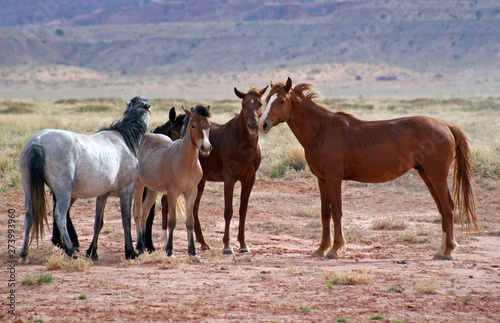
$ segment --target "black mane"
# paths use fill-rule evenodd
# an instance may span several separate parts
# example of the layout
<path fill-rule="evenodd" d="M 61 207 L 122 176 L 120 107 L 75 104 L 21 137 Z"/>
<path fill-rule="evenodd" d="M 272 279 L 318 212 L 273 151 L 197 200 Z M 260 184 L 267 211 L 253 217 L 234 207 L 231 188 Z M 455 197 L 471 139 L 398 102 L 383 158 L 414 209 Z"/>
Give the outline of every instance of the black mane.
<path fill-rule="evenodd" d="M 113 122 L 109 127 L 103 128 L 100 131 L 116 130 L 120 133 L 125 141 L 128 148 L 136 155 L 143 135 L 146 133 L 148 125 L 148 118 L 144 118 L 149 111 L 150 106 L 145 98 L 135 97 L 127 103 L 127 108 L 121 119 Z"/>
<path fill-rule="evenodd" d="M 193 108 L 191 108 L 191 112 L 200 114 L 202 116 L 207 118 L 211 116 L 209 109 L 209 107 L 206 107 L 202 105 L 198 104 Z M 189 118 L 184 118 L 184 121 L 181 132 L 181 138 L 183 138 L 185 134 L 187 127 L 187 126 L 189 122 Z"/>

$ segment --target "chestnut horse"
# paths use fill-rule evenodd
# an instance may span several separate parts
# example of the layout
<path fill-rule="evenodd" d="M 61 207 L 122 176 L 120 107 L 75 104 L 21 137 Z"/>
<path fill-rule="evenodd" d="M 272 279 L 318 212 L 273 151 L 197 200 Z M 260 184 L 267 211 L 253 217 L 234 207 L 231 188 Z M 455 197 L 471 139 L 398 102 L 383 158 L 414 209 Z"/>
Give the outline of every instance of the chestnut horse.
<path fill-rule="evenodd" d="M 223 254 L 234 254 L 233 250 L 230 245 L 229 229 L 233 213 L 233 198 L 234 186 L 237 181 L 241 181 L 241 192 L 239 214 L 239 222 L 238 239 L 240 246 L 239 253 L 250 252 L 245 242 L 245 222 L 249 199 L 255 180 L 255 174 L 261 163 L 261 152 L 258 143 L 258 119 L 261 115 L 262 97 L 267 90 L 267 86 L 262 89 L 251 88 L 246 94 L 234 88 L 235 95 L 243 100 L 240 113 L 223 125 L 212 123 L 210 138 L 213 149 L 209 156 L 201 156 L 200 161 L 203 171 L 203 177 L 198 186 L 198 193 L 194 207 L 194 215 L 196 239 L 201 245 L 202 250 L 211 249 L 203 236 L 198 216 L 199 205 L 204 189 L 206 181 L 224 182 L 224 195 L 225 207 L 224 211 L 225 227 L 223 239 L 224 248 Z"/>
<path fill-rule="evenodd" d="M 201 261 L 195 250 L 193 229 L 194 225 L 193 214 L 193 209 L 196 196 L 196 187 L 202 177 L 202 170 L 198 158 L 199 153 L 203 156 L 208 155 L 212 148 L 208 138 L 209 136 L 210 123 L 207 118 L 209 117 L 209 108 L 198 105 L 193 111 L 184 110 L 188 118 L 188 122 L 183 138 L 174 142 L 166 136 L 157 134 L 148 134 L 144 135 L 137 155 L 139 160 L 139 175 L 134 187 L 134 215 L 137 231 L 137 248 L 140 252 L 144 252 L 144 238 L 146 221 L 148 212 L 155 202 L 158 193 L 168 194 L 169 209 L 168 224 L 168 240 L 166 248 L 168 257 L 173 255 L 173 234 L 176 224 L 176 201 L 180 194 L 184 195 L 186 202 L 186 227 L 188 234 L 188 251 L 193 261 Z M 145 186 L 148 188 L 144 203 L 142 203 L 142 197 Z"/>
<path fill-rule="evenodd" d="M 343 180 L 351 180 L 369 183 L 378 183 L 390 181 L 402 175 L 412 168 L 416 169 L 430 192 L 442 217 L 442 244 L 433 259 L 452 259 L 451 253 L 456 245 L 453 234 L 454 212 L 455 204 L 447 187 L 447 176 L 453 160 L 455 158 L 453 184 L 454 198 L 457 205 L 460 219 L 466 221 L 468 230 L 477 230 L 474 196 L 472 188 L 472 178 L 471 155 L 466 136 L 458 127 L 450 126 L 427 116 L 417 116 L 378 121 L 364 121 L 344 112 L 333 113 L 325 107 L 313 101 L 317 93 L 311 91 L 312 84 L 300 83 L 292 89 L 292 82 L 289 77 L 287 82 L 273 85 L 267 98 L 267 105 L 263 114 L 259 120 L 259 128 L 265 134 L 275 125 L 286 122 L 304 149 L 306 159 L 312 172 L 318 179 L 321 201 L 322 239 L 319 247 L 312 255 L 323 256 L 331 244 L 330 221 L 333 217 L 334 231 L 333 245 L 326 255 L 327 258 L 337 258 L 337 251 L 346 244 L 341 227 L 341 184 Z M 303 91 L 310 91 L 307 95 Z"/>

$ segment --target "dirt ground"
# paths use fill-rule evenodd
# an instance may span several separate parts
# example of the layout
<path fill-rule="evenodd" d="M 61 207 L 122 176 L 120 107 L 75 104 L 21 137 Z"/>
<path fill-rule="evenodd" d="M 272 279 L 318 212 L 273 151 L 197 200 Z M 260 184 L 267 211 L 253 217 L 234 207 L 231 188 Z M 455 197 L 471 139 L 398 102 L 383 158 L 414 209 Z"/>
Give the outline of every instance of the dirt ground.
<path fill-rule="evenodd" d="M 476 236 L 468 236 L 456 226 L 456 239 L 460 245 L 453 253 L 454 261 L 433 261 L 432 257 L 441 241 L 439 217 L 432 199 L 414 172 L 393 183 L 372 185 L 346 182 L 343 187 L 343 227 L 348 245 L 336 260 L 311 257 L 321 238 L 319 194 L 315 178 L 305 174 L 295 180 L 259 179 L 254 186 L 247 218 L 246 238 L 251 254 L 221 255 L 224 222 L 222 184 L 208 182 L 199 212 L 206 238 L 213 247 L 212 251 L 198 251 L 203 260 L 199 264 L 188 260 L 186 235 L 183 218 L 179 218 L 174 238 L 175 259 L 169 260 L 163 252 L 144 257 L 142 261 L 124 261 L 124 242 L 117 198 L 109 198 L 98 246 L 99 260 L 83 271 L 66 269 L 48 270 L 45 264 L 54 252 L 47 232 L 38 248 L 32 244 L 30 265 L 15 264 L 15 318 L 8 313 L 9 307 L 2 304 L 0 317 L 7 321 L 69 322 L 84 321 L 90 322 L 119 321 L 151 322 L 155 321 L 210 322 L 244 321 L 261 322 L 334 322 L 342 317 L 349 322 L 371 322 L 377 313 L 383 322 L 485 322 L 500 321 L 500 193 L 498 182 L 490 181 L 477 187 L 477 215 L 485 231 Z M 8 208 L 16 211 L 16 261 L 20 251 L 24 229 L 24 199 L 21 189 L 11 189 L 0 197 L 2 226 L 1 231 L 1 272 L 0 277 L 3 304 L 8 304 L 9 280 L 6 233 Z M 83 255 L 92 238 L 95 199 L 77 201 L 72 210 L 72 218 L 79 236 Z M 356 284 L 338 284 L 326 279 L 334 275 L 366 275 L 368 282 Z M 235 214 L 231 226 L 231 240 L 234 250 L 239 249 L 237 240 L 239 187 L 235 199 Z M 158 250 L 160 246 L 160 222 L 158 208 L 153 233 Z M 36 280 L 42 273 L 51 273 L 53 278 L 51 283 L 40 284 Z M 20 283 L 28 277 L 35 278 L 32 285 Z M 382 219 L 387 222 L 386 228 L 375 229 Z M 135 241 L 135 225 L 131 233 Z"/>

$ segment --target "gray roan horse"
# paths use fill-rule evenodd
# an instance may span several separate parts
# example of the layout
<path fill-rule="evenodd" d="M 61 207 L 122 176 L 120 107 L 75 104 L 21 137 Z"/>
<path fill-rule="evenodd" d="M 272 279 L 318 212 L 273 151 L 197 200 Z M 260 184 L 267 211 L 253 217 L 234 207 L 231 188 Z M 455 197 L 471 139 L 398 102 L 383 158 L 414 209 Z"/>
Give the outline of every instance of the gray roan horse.
<path fill-rule="evenodd" d="M 131 207 L 134 183 L 138 175 L 139 166 L 136 155 L 142 138 L 148 127 L 151 106 L 143 98 L 134 97 L 128 104 L 122 119 L 92 135 L 85 135 L 63 130 L 46 129 L 38 132 L 27 142 L 21 153 L 20 160 L 22 184 L 25 195 L 25 235 L 19 263 L 29 263 L 29 245 L 35 235 L 38 241 L 39 234 L 43 234 L 43 221 L 47 222 L 44 183 L 52 190 L 55 198 L 54 219 L 62 235 L 63 250 L 71 257 L 74 253 L 73 245 L 68 234 L 66 215 L 71 204 L 78 198 L 88 198 L 97 197 L 93 240 L 87 252 L 87 256 L 97 259 L 97 239 L 103 224 L 103 213 L 108 196 L 112 193 L 119 193 L 125 238 L 125 255 L 127 259 L 136 257 L 137 253 L 133 249 L 130 229 L 131 225 Z M 30 230 L 34 224 L 34 230 L 30 236 Z"/>
<path fill-rule="evenodd" d="M 210 123 L 207 119 L 210 115 L 208 107 L 197 105 L 193 111 L 184 110 L 187 116 L 181 139 L 174 141 L 162 134 L 148 134 L 144 135 L 138 154 L 140 168 L 139 173 L 134 189 L 134 216 L 137 232 L 137 248 L 140 253 L 144 251 L 145 230 L 146 222 L 150 208 L 154 205 L 158 193 L 167 194 L 168 206 L 168 240 L 166 244 L 167 256 L 173 256 L 173 234 L 176 223 L 176 201 L 180 194 L 184 195 L 186 202 L 186 227 L 188 235 L 188 251 L 193 261 L 200 261 L 200 257 L 196 253 L 193 230 L 194 226 L 193 210 L 197 192 L 197 186 L 202 177 L 203 172 L 198 157 L 200 153 L 202 157 L 209 155 L 212 147 L 209 141 L 209 135 Z M 145 186 L 147 189 L 147 194 L 143 204 L 142 197 Z M 166 229 L 162 234 L 165 238 Z M 166 228 L 163 223 L 162 228 Z"/>

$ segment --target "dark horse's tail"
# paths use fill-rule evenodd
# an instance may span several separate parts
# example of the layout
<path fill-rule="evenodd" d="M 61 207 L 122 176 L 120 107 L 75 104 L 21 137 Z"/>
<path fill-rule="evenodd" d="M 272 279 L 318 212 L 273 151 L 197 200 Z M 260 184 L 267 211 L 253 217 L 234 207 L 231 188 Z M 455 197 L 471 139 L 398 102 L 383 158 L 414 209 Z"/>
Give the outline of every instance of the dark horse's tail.
<path fill-rule="evenodd" d="M 474 182 L 473 180 L 471 156 L 471 152 L 468 143 L 468 139 L 464 132 L 460 128 L 453 126 L 449 126 L 452 133 L 455 138 L 455 158 L 453 182 L 453 193 L 458 212 L 458 218 L 462 225 L 466 223 L 467 232 L 474 231 L 479 231 L 479 226 L 476 219 L 475 208 L 475 196 L 472 187 Z"/>
<path fill-rule="evenodd" d="M 30 178 L 30 186 L 32 202 L 31 206 L 33 218 L 33 230 L 30 238 L 32 242 L 34 236 L 36 236 L 37 242 L 41 234 L 43 237 L 44 229 L 43 221 L 47 222 L 46 201 L 45 190 L 44 185 L 46 181 L 44 168 L 45 162 L 45 155 L 43 147 L 39 145 L 34 145 L 28 150 L 27 155 Z"/>

